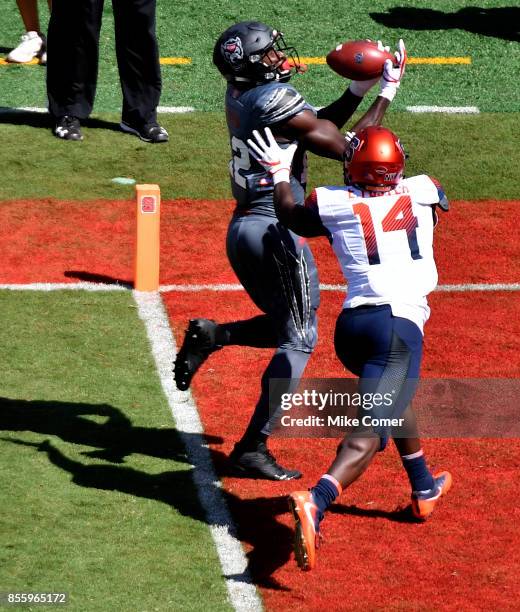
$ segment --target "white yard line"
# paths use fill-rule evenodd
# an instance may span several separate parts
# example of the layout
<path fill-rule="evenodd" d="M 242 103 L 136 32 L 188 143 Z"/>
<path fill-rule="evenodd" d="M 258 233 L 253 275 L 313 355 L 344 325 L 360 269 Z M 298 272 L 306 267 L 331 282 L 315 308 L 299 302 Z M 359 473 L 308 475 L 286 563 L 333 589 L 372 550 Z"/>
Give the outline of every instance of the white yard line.
<path fill-rule="evenodd" d="M 407 106 L 406 111 L 413 113 L 433 113 L 456 114 L 480 114 L 479 108 L 474 106 L 452 106 L 418 105 L 416 106 Z M 167 114 L 182 114 L 196 112 L 195 107 L 187 106 L 158 106 L 156 112 Z M 39 107 L 0 107 L 0 113 L 27 112 L 44 113 L 48 112 L 47 108 Z"/>
<path fill-rule="evenodd" d="M 516 291 L 520 290 L 520 283 L 504 283 L 506 284 L 498 283 L 494 284 L 484 283 L 476 284 L 462 284 L 440 285 L 437 286 L 436 291 L 445 292 L 454 292 L 477 291 Z"/>
<path fill-rule="evenodd" d="M 195 108 L 190 106 L 157 106 L 157 113 L 173 113 L 177 114 L 190 113 L 195 111 Z"/>
<path fill-rule="evenodd" d="M 4 289 L 16 291 L 46 291 L 69 290 L 103 291 L 128 291 L 129 287 L 124 285 L 86 282 L 77 282 L 73 283 L 39 283 L 17 284 L 0 284 L 0 289 Z"/>
<path fill-rule="evenodd" d="M 474 284 L 468 283 L 466 284 L 456 284 L 438 285 L 435 291 L 448 292 L 488 291 L 516 291 L 520 290 L 520 283 L 513 283 L 491 284 L 486 283 Z M 237 291 L 242 291 L 243 287 L 239 284 L 174 284 L 170 285 L 162 285 L 159 290 L 164 293 L 169 292 L 189 292 L 212 291 L 218 292 Z M 348 286 L 341 284 L 322 284 L 320 286 L 320 291 L 331 291 L 346 292 Z"/>
<path fill-rule="evenodd" d="M 485 283 L 474 284 L 470 283 L 464 284 L 452 284 L 438 285 L 435 290 L 437 292 L 464 292 L 487 291 L 520 291 L 520 283 L 497 283 L 493 284 Z M 346 292 L 348 286 L 342 285 L 320 284 L 320 291 L 335 291 Z"/>
<path fill-rule="evenodd" d="M 420 106 L 407 106 L 406 109 L 408 112 L 415 113 L 434 113 L 457 114 L 479 114 L 480 112 L 479 108 L 474 106 L 460 107 L 436 106 L 418 105 Z"/>
<path fill-rule="evenodd" d="M 157 112 L 159 113 L 172 114 L 170 113 L 180 114 L 195 112 L 195 108 L 190 106 L 157 106 Z M 43 113 L 48 113 L 48 109 L 41 107 L 0 107 L 0 113 L 26 112 Z"/>
<path fill-rule="evenodd" d="M 174 284 L 170 285 L 161 285 L 159 291 L 164 293 L 169 292 L 188 292 L 211 291 L 217 292 L 221 291 L 225 292 L 230 291 L 243 291 L 242 285 L 238 284 Z"/>
<path fill-rule="evenodd" d="M 221 484 L 216 475 L 208 447 L 203 436 L 203 427 L 196 407 L 190 392 L 181 392 L 176 389 L 172 375 L 172 366 L 176 351 L 175 342 L 160 294 L 134 291 L 133 295 L 137 305 L 139 315 L 145 326 L 162 387 L 168 401 L 177 430 L 183 440 L 188 456 L 189 462 L 194 466 L 193 477 L 200 502 L 205 512 L 210 531 L 216 546 L 225 579 L 230 601 L 236 611 L 261 611 L 263 608 L 261 600 L 247 570 L 247 559 L 241 544 L 235 535 L 236 530 L 221 490 Z"/>
<path fill-rule="evenodd" d="M 19 291 L 45 291 L 68 290 L 105 291 L 125 291 L 129 290 L 128 286 L 123 285 L 88 282 L 78 282 L 76 283 L 56 283 L 0 284 L 0 289 Z M 520 291 L 520 283 L 465 283 L 463 284 L 452 284 L 438 285 L 435 291 L 442 292 L 463 292 L 486 291 Z M 223 292 L 230 292 L 243 291 L 243 287 L 239 284 L 170 284 L 160 286 L 159 291 L 163 293 L 174 292 L 200 292 L 204 291 Z M 341 284 L 320 284 L 320 291 L 330 291 L 345 292 L 348 286 Z"/>

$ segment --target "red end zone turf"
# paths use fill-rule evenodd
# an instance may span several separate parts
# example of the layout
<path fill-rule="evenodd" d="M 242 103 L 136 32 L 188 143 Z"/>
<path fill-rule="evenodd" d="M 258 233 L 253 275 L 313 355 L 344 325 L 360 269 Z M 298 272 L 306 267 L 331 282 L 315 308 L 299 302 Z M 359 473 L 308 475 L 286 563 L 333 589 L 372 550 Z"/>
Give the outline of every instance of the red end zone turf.
<path fill-rule="evenodd" d="M 61 282 L 79 280 L 70 272 L 80 272 L 132 281 L 135 203 L 131 201 L 112 201 L 74 202 L 42 200 L 2 202 L 0 206 L 0 237 L 2 241 L 2 261 L 0 265 L 0 283 Z M 450 212 L 442 217 L 436 233 L 436 256 L 440 273 L 440 283 L 518 282 L 519 243 L 514 222 L 520 201 L 486 202 L 454 201 Z M 237 281 L 225 257 L 225 233 L 233 203 L 227 201 L 200 201 L 179 200 L 162 202 L 161 235 L 161 283 L 232 283 Z M 326 239 L 312 240 L 312 248 L 318 263 L 321 282 L 342 283 L 342 278 L 334 256 Z"/>
<path fill-rule="evenodd" d="M 520 466 L 520 442 L 516 440 L 425 440 L 425 450 L 434 470 L 449 469 L 454 474 L 455 486 L 426 525 L 410 523 L 405 509 L 409 502 L 408 484 L 393 447 L 378 457 L 361 480 L 345 493 L 327 517 L 324 526 L 325 541 L 319 552 L 317 569 L 310 573 L 300 573 L 292 559 L 292 525 L 284 496 L 294 488 L 307 488 L 326 470 L 339 440 L 272 440 L 271 447 L 286 465 L 301 467 L 305 477 L 297 483 L 273 483 L 226 478 L 225 458 L 244 428 L 257 396 L 260 376 L 271 352 L 230 346 L 213 355 L 196 378 L 193 391 L 208 435 L 223 436 L 225 443 L 212 448 L 218 471 L 224 477 L 226 496 L 238 524 L 239 535 L 249 552 L 249 567 L 262 592 L 268 609 L 340 610 L 395 609 L 485 609 L 492 606 L 499 588 L 504 609 L 516 601 L 517 567 L 520 560 L 516 492 L 512 484 Z M 427 345 L 423 371 L 429 376 L 519 377 L 520 369 L 512 341 L 520 332 L 520 326 L 513 312 L 510 292 L 466 294 L 437 294 L 431 302 L 435 313 L 427 327 Z M 211 292 L 196 294 L 168 294 L 165 299 L 179 342 L 187 318 L 204 315 L 224 321 L 257 314 L 244 294 L 228 293 L 219 298 Z M 342 376 L 342 367 L 333 354 L 332 331 L 342 296 L 323 292 L 320 310 L 320 342 L 306 372 L 307 377 Z M 478 351 L 473 350 L 473 342 L 478 335 Z M 481 313 L 486 312 L 486 325 L 482 326 Z"/>
<path fill-rule="evenodd" d="M 519 440 L 427 440 L 424 446 L 433 469 L 449 469 L 454 474 L 454 488 L 426 525 L 410 524 L 407 519 L 408 484 L 392 447 L 378 457 L 365 476 L 342 496 L 327 517 L 324 527 L 325 542 L 319 553 L 317 569 L 309 574 L 300 573 L 292 559 L 292 528 L 285 497 L 293 487 L 306 488 L 325 470 L 338 440 L 272 440 L 271 448 L 285 464 L 302 468 L 305 477 L 297 483 L 269 483 L 225 477 L 225 458 L 244 428 L 258 395 L 260 377 L 270 352 L 232 346 L 213 355 L 195 379 L 194 392 L 207 433 L 225 438 L 223 444 L 211 448 L 218 472 L 224 477 L 225 493 L 249 557 L 249 569 L 260 586 L 268 609 L 337 610 L 488 609 L 500 602 L 500 609 L 516 609 L 518 600 L 519 514 L 515 485 L 520 465 Z M 1 203 L 0 220 L 3 247 L 0 283 L 54 282 L 132 278 L 134 203 L 101 201 L 84 203 L 43 201 Z M 431 295 L 432 317 L 427 326 L 423 375 L 431 377 L 520 377 L 516 340 L 520 335 L 517 292 L 439 293 Z M 441 283 L 519 282 L 517 231 L 512 222 L 520 202 L 454 202 L 452 212 L 442 216 L 436 239 Z M 224 242 L 231 202 L 163 202 L 161 245 L 161 283 L 236 283 L 226 259 Z M 169 293 L 164 297 L 178 342 L 189 318 L 202 315 L 228 321 L 257 314 L 244 292 Z M 344 373 L 332 350 L 332 330 L 343 299 L 340 293 L 323 292 L 319 326 L 320 342 L 305 374 L 309 377 L 340 376 Z M 312 241 L 322 282 L 342 283 L 338 267 L 325 239 Z"/>

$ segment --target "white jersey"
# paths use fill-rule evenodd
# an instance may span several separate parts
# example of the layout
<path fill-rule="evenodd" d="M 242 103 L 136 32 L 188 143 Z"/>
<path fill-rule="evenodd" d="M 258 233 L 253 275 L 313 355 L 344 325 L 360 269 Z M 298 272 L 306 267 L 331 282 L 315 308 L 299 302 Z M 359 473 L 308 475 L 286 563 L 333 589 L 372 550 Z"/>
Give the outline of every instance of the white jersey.
<path fill-rule="evenodd" d="M 352 308 L 368 304 L 389 304 L 394 316 L 408 318 L 422 330 L 430 314 L 426 296 L 436 287 L 438 278 L 433 253 L 433 233 L 435 216 L 431 205 L 438 203 L 444 195 L 438 183 L 426 175 L 421 175 L 402 180 L 391 192 L 378 195 L 352 187 L 321 187 L 316 189 L 310 199 L 317 207 L 322 223 L 330 233 L 333 247 L 348 285 L 348 290 L 344 308 Z"/>

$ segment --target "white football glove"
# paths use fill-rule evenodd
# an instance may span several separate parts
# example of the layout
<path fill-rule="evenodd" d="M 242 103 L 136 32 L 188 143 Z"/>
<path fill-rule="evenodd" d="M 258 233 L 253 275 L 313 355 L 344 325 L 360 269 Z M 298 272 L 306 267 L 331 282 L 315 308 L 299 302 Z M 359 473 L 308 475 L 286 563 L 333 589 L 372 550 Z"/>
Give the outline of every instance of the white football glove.
<path fill-rule="evenodd" d="M 293 157 L 297 147 L 297 143 L 292 143 L 286 148 L 280 147 L 276 141 L 269 127 L 264 129 L 267 143 L 256 129 L 252 132 L 254 139 L 247 139 L 248 148 L 251 154 L 272 176 L 274 185 L 283 182 L 290 182 L 290 170 Z"/>
<path fill-rule="evenodd" d="M 365 81 L 351 81 L 349 88 L 351 93 L 359 97 L 363 97 L 371 88 L 379 82 L 380 77 L 376 77 L 376 78 Z M 377 45 L 379 51 L 385 51 L 390 52 L 390 46 L 384 46 L 382 42 L 378 40 Z M 369 42 L 373 42 L 369 39 L 365 39 Z"/>
<path fill-rule="evenodd" d="M 404 73 L 407 59 L 407 55 L 404 43 L 402 39 L 400 39 L 398 45 L 398 51 L 395 52 L 395 64 L 389 59 L 385 61 L 383 74 L 380 81 L 380 85 L 381 89 L 379 95 L 380 96 L 392 101 L 394 98 L 400 85 L 400 82 Z"/>
<path fill-rule="evenodd" d="M 352 131 L 346 131 L 344 135 L 345 140 L 347 148 L 349 146 L 353 138 L 355 137 L 356 133 Z"/>

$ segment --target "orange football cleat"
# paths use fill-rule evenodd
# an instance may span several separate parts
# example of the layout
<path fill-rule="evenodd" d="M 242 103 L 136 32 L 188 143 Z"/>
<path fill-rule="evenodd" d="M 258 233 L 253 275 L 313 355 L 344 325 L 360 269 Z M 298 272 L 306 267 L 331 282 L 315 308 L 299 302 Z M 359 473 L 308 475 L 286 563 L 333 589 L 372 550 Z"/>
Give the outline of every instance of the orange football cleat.
<path fill-rule="evenodd" d="M 316 549 L 318 548 L 320 535 L 319 530 L 319 525 L 320 521 L 323 516 L 314 502 L 311 491 L 297 491 L 289 494 L 289 505 L 294 517 L 295 523 L 295 532 L 294 547 L 296 560 L 299 567 L 304 570 L 310 570 L 315 566 L 316 558 Z"/>
<path fill-rule="evenodd" d="M 449 491 L 452 485 L 452 477 L 450 473 L 446 471 L 444 471 L 434 475 L 434 480 L 435 484 L 434 488 L 428 491 L 412 493 L 412 510 L 415 517 L 422 520 L 426 520 L 431 515 L 438 500 Z"/>

